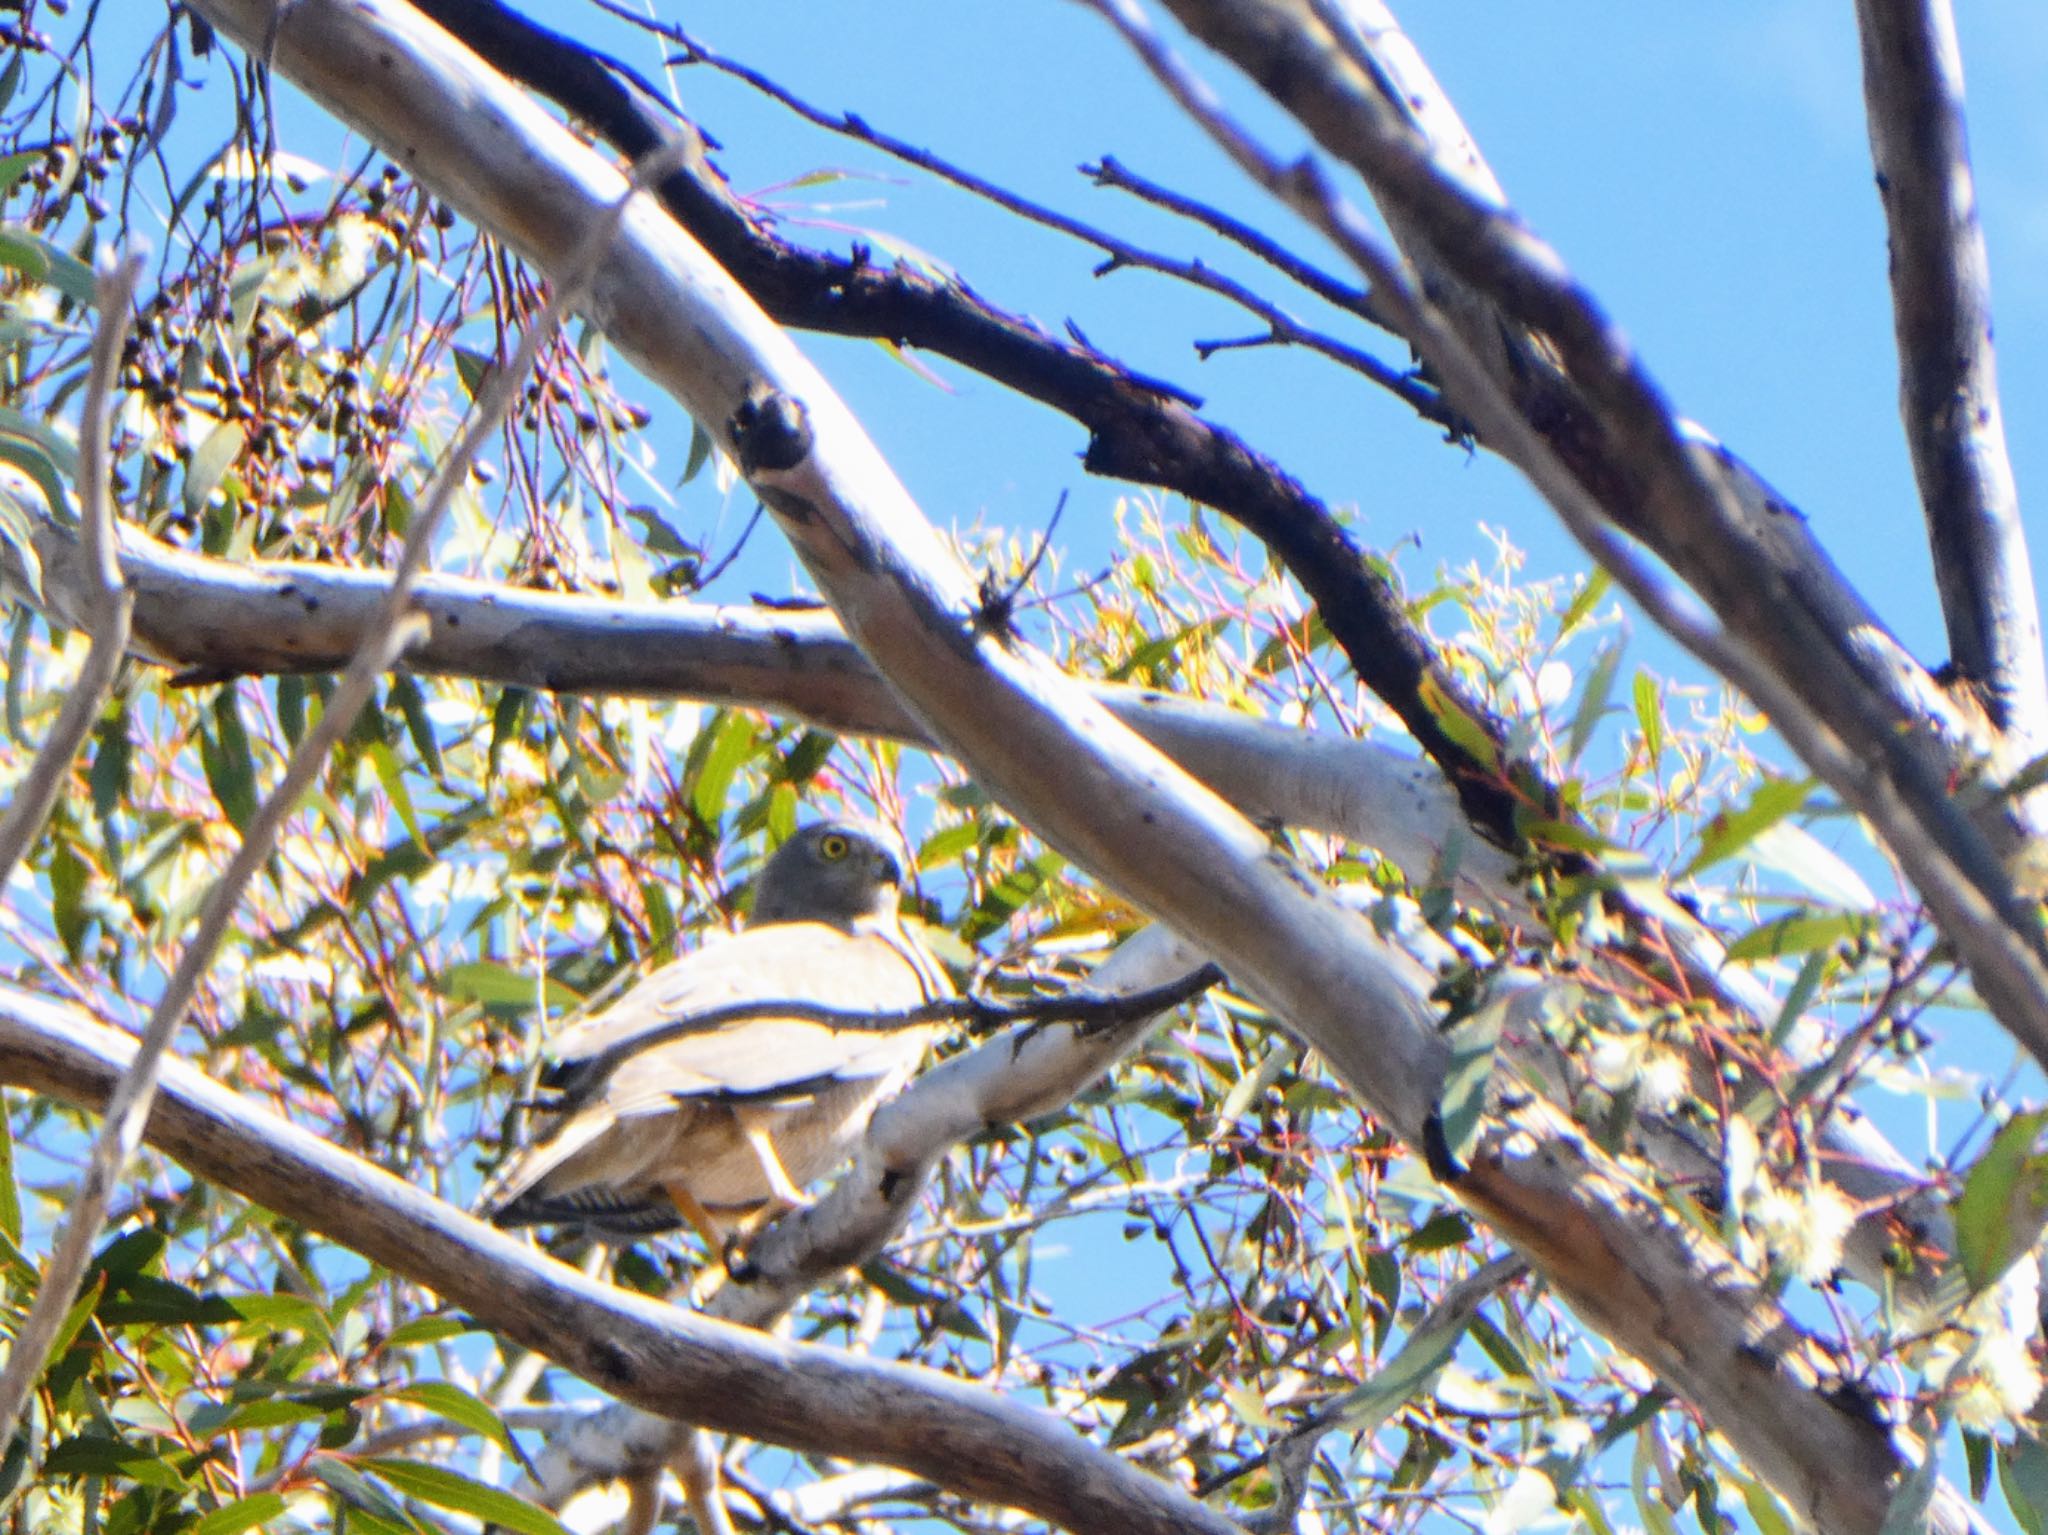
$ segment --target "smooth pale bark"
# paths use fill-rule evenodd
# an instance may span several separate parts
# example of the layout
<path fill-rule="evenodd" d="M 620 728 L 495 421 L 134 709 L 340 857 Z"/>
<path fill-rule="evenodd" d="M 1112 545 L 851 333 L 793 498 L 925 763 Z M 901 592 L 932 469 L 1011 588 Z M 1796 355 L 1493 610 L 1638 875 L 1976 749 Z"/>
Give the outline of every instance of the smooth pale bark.
<path fill-rule="evenodd" d="M 967 1495 L 1027 1511 L 1076 1532 L 1240 1535 L 1238 1526 L 1161 1480 L 1097 1449 L 1049 1414 L 1018 1407 L 937 1372 L 789 1342 L 697 1315 L 600 1283 L 254 1105 L 180 1062 L 167 1062 L 146 1138 L 197 1175 L 293 1218 L 427 1288 L 505 1337 L 548 1355 L 616 1396 L 657 1413 L 823 1454 L 852 1456 L 896 1466 Z M 0 1081 L 97 1109 L 134 1053 L 135 1040 L 72 1008 L 0 985 Z"/>
<path fill-rule="evenodd" d="M 933 740 L 828 613 L 676 602 L 634 604 L 436 575 L 421 580 L 416 606 L 432 624 L 429 634 L 407 657 L 407 669 L 566 693 L 681 698 L 762 708 L 848 734 L 883 736 L 930 746 Z M 1316 830 L 1374 847 L 1419 885 L 1450 868 L 1461 900 L 1524 919 L 1529 907 L 1509 856 L 1469 832 L 1448 785 L 1430 762 L 1370 742 L 1285 727 L 1246 713 L 1142 688 L 1094 683 L 1089 690 L 1106 709 L 1259 824 Z M 389 577 L 345 567 L 278 562 L 235 563 L 180 551 L 127 527 L 120 562 L 134 594 L 136 651 L 193 679 L 329 670 L 345 661 L 384 599 Z M 44 517 L 34 527 L 41 579 L 33 587 L 13 550 L 0 543 L 0 577 L 62 623 L 79 624 L 89 592 L 81 547 L 71 532 Z"/>

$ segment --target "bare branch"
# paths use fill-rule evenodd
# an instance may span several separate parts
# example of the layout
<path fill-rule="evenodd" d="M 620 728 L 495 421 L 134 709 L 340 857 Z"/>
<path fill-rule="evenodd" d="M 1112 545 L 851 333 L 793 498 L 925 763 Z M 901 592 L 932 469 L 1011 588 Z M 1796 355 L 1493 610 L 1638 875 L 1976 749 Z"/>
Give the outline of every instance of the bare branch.
<path fill-rule="evenodd" d="M 133 599 L 116 561 L 118 538 L 110 491 L 111 459 L 109 436 L 115 374 L 132 319 L 132 301 L 142 257 L 131 253 L 112 262 L 95 277 L 95 302 L 101 317 L 94 333 L 80 428 L 81 507 L 78 612 L 92 643 L 78 679 L 67 694 L 52 729 L 0 821 L 0 891 L 5 889 L 17 866 L 39 836 L 69 776 L 71 766 L 98 715 L 128 647 Z M 41 504 L 39 492 L 23 497 L 29 505 Z M 4 1382 L 0 1382 L 0 1402 L 5 1402 Z"/>
<path fill-rule="evenodd" d="M 1671 411 L 1624 341 L 1545 245 L 1436 165 L 1426 147 L 1378 108 L 1352 111 L 1320 98 L 1315 105 L 1342 121 L 1303 120 L 1338 142 L 1381 194 L 1432 229 L 1434 245 L 1471 283 L 1558 344 L 1619 452 L 1646 475 L 1645 512 L 1663 532 L 1660 553 L 1683 547 L 1691 557 L 1672 561 L 1714 609 L 1719 626 L 1698 613 L 1608 526 L 1610 514 L 1551 441 L 1526 421 L 1485 352 L 1423 302 L 1359 217 L 1331 193 L 1311 164 L 1287 165 L 1248 139 L 1156 37 L 1130 0 L 1098 0 L 1182 102 L 1250 172 L 1314 220 L 1357 261 L 1390 312 L 1405 299 L 1412 340 L 1452 386 L 1462 409 L 1531 478 L 1579 538 L 1679 639 L 1762 706 L 1805 760 L 1880 830 L 1967 961 L 1993 1015 L 2036 1057 L 2048 1063 L 2048 958 L 2034 905 L 2021 899 L 1983 831 L 1960 807 L 1940 752 L 1896 715 L 1896 685 L 1850 631 L 1825 618 L 1757 547 L 1724 460 L 1704 450 Z M 1315 59 L 1328 50 L 1320 39 L 1289 34 L 1284 9 L 1274 27 L 1251 27 L 1249 13 L 1285 0 L 1260 0 L 1220 11 L 1207 0 L 1168 0 L 1173 9 L 1216 45 L 1250 55 L 1244 63 L 1263 79 L 1278 57 Z"/>
<path fill-rule="evenodd" d="M 759 71 L 716 53 L 678 26 L 655 24 L 636 16 L 638 24 L 651 27 L 686 50 L 671 63 L 699 63 L 737 78 L 812 124 L 864 144 L 959 187 L 1025 219 L 1095 247 L 1111 258 L 1096 270 L 1099 277 L 1121 268 L 1151 271 L 1216 294 L 1266 322 L 1273 341 L 1304 346 L 1352 369 L 1409 405 L 1422 418 L 1453 427 L 1435 390 L 1406 370 L 1305 325 L 1268 298 L 1199 259 L 1178 259 L 1149 250 L 1106 230 L 1028 199 L 913 144 L 877 129 L 854 113 L 831 114 L 816 108 Z M 1305 263 L 1277 261 L 1270 241 L 1260 253 L 1298 279 L 1306 275 Z M 1364 300 L 1355 296 L 1344 308 L 1364 309 Z M 1258 249 L 1241 231 L 1238 242 Z M 1326 284 L 1317 290 L 1327 298 L 1332 291 Z M 1182 395 L 1182 402 L 1194 406 L 1200 402 Z"/>
<path fill-rule="evenodd" d="M 575 694 L 677 697 L 760 708 L 849 734 L 889 737 L 930 746 L 933 742 L 828 613 L 708 606 L 679 601 L 639 604 L 502 586 L 428 573 L 419 581 L 415 605 L 433 627 L 405 661 L 412 670 Z M 1291 729 L 1244 713 L 1146 689 L 1095 683 L 1090 691 L 1110 712 L 1260 824 L 1311 829 L 1372 846 L 1420 885 L 1450 867 L 1459 896 L 1474 906 L 1527 916 L 1513 858 L 1465 827 L 1456 797 L 1432 763 L 1373 743 Z M 134 594 L 138 650 L 192 680 L 334 669 L 353 651 L 384 598 L 390 577 L 353 568 L 277 562 L 230 562 L 168 548 L 137 529 L 125 528 L 120 560 Z M 34 526 L 42 605 L 59 621 L 76 623 L 86 588 L 79 542 L 52 521 Z M 8 577 L 12 551 L 0 543 L 0 578 Z M 17 569 L 10 584 L 27 596 L 30 588 Z"/>
<path fill-rule="evenodd" d="M 1962 65 L 1950 0 L 1857 0 L 1866 103 L 1877 182 L 1890 233 L 1890 278 L 1900 363 L 1902 417 L 1919 487 L 1954 668 L 1978 687 L 1994 724 L 2015 734 L 2029 757 L 2048 747 L 2048 673 L 2044 673 L 2040 621 L 1999 398 L 1992 330 L 1988 260 L 1978 215 L 1965 120 Z"/>
<path fill-rule="evenodd" d="M 1237 1527 L 1174 1487 L 1092 1446 L 1051 1415 L 1016 1406 L 935 1372 L 793 1343 L 695 1315 L 598 1283 L 240 1098 L 182 1062 L 170 1060 L 148 1128 L 149 1140 L 201 1177 L 293 1218 L 429 1289 L 503 1335 L 548 1356 L 606 1391 L 666 1417 L 694 1418 L 718 1429 L 821 1454 L 850 1455 L 906 1469 L 959 1493 L 1027 1511 L 1076 1532 L 1148 1531 L 1150 1535 L 1236 1535 Z M 73 1009 L 0 986 L 0 1079 L 89 1108 L 101 1104 L 134 1057 L 135 1041 Z"/>

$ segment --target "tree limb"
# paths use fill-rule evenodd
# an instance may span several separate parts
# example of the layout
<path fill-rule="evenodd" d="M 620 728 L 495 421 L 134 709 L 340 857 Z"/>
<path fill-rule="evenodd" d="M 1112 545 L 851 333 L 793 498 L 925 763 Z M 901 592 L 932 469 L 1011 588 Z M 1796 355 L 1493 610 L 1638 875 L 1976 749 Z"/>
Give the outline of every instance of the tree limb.
<path fill-rule="evenodd" d="M 934 744 L 829 613 L 667 602 L 643 604 L 526 589 L 429 572 L 420 578 L 414 605 L 432 627 L 405 659 L 410 670 L 571 694 L 681 698 L 764 709 L 843 733 Z M 1513 857 L 1470 833 L 1454 796 L 1433 764 L 1374 743 L 1287 728 L 1247 713 L 1147 689 L 1098 682 L 1089 690 L 1106 709 L 1260 824 L 1317 830 L 1373 847 L 1420 886 L 1447 868 L 1462 901 L 1521 921 L 1531 916 Z M 134 593 L 136 649 L 186 682 L 333 670 L 353 651 L 389 589 L 389 575 L 347 567 L 264 561 L 237 563 L 175 549 L 130 526 L 122 529 L 121 568 Z M 78 539 L 52 519 L 40 518 L 32 530 L 41 578 L 32 586 L 10 546 L 0 543 L 0 581 L 62 623 L 78 626 L 90 587 Z"/>
<path fill-rule="evenodd" d="M 95 276 L 95 298 L 100 317 L 93 334 L 91 360 L 81 418 L 79 482 L 82 502 L 74 567 L 76 626 L 91 636 L 91 647 L 76 683 L 68 690 L 54 726 L 0 818 L 0 889 L 4 889 L 43 828 L 64 787 L 74 761 L 104 703 L 129 644 L 134 601 L 118 562 L 118 531 L 112 503 L 109 434 L 115 373 L 129 326 L 140 257 L 128 255 Z M 24 483 L 20 503 L 29 508 L 42 507 L 53 528 L 55 515 L 33 483 Z"/>
<path fill-rule="evenodd" d="M 1870 140 L 1890 238 L 1889 272 L 1900 364 L 1902 419 L 1919 487 L 1954 669 L 1980 690 L 1993 723 L 2014 733 L 2028 758 L 2048 747 L 2048 673 L 2044 673 L 2040 622 L 2014 476 L 2005 441 L 1992 335 L 1988 259 L 1977 209 L 1964 114 L 1962 65 L 1950 0 L 1857 0 Z"/>
<path fill-rule="evenodd" d="M 1522 420 L 1511 392 L 1459 330 L 1455 305 L 1430 333 L 1435 302 L 1409 301 L 1416 346 L 1437 367 L 1461 371 L 1460 408 L 1491 430 L 1580 538 L 1686 645 L 1759 701 L 1803 758 L 1879 828 L 1966 959 L 1992 1013 L 2036 1058 L 2048 1063 L 2048 945 L 2032 902 L 2021 898 L 1984 829 L 1960 804 L 1942 749 L 1904 715 L 1896 678 L 1874 660 L 1856 631 L 1840 629 L 1760 547 L 1723 459 L 1699 449 L 1618 332 L 1539 240 L 1441 166 L 1393 107 L 1333 69 L 1346 56 L 1296 0 L 1256 0 L 1221 8 L 1211 0 L 1167 0 L 1178 16 L 1291 105 L 1307 126 L 1369 179 L 1379 197 L 1428 230 L 1430 244 L 1471 288 L 1559 348 L 1572 379 L 1622 459 L 1642 475 L 1644 536 L 1699 591 L 1721 624 L 1706 623 L 1657 595 L 1667 585 L 1606 525 L 1614 510 L 1585 482 L 1557 438 Z M 1311 166 L 1285 168 L 1188 93 L 1181 97 L 1277 190 L 1314 217 L 1363 266 L 1386 306 L 1403 279 L 1360 221 L 1355 227 Z M 1133 4 L 1101 0 L 1135 38 L 1140 22 Z M 1157 42 L 1144 45 L 1155 73 L 1183 74 Z M 1506 411 L 1481 409 L 1490 391 L 1509 401 Z M 1304 88 L 1296 75 L 1321 69 L 1318 88 Z"/>
<path fill-rule="evenodd" d="M 435 1292 L 504 1336 L 546 1355 L 617 1397 L 656 1412 L 816 1453 L 856 1456 L 905 1469 L 969 1496 L 1024 1510 L 1075 1532 L 1235 1535 L 1238 1527 L 1165 1482 L 1093 1447 L 1049 1414 L 1024 1409 L 930 1370 L 869 1360 L 693 1315 L 592 1280 L 237 1096 L 182 1062 L 168 1061 L 146 1137 L 197 1175 L 291 1217 Z M 76 1010 L 0 985 L 0 1079 L 85 1107 L 98 1107 L 134 1055 L 135 1041 Z"/>

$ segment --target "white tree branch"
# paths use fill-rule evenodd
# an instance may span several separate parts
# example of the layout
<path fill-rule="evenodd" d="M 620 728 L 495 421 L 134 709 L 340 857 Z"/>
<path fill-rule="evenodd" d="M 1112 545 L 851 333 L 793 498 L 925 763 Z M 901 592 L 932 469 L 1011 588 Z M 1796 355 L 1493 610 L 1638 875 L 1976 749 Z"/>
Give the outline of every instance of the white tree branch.
<path fill-rule="evenodd" d="M 841 732 L 932 744 L 931 739 L 828 613 L 670 602 L 639 604 L 515 588 L 429 573 L 418 583 L 414 605 L 432 627 L 405 660 L 412 670 L 568 693 L 686 698 L 762 708 Z M 1373 847 L 1419 884 L 1453 864 L 1459 897 L 1480 908 L 1523 917 L 1529 911 L 1510 856 L 1467 831 L 1455 796 L 1431 762 L 1372 743 L 1289 728 L 1241 712 L 1146 689 L 1099 683 L 1090 689 L 1103 706 L 1256 822 L 1315 830 Z M 146 656 L 195 679 L 331 669 L 352 652 L 388 590 L 389 576 L 353 568 L 277 562 L 239 564 L 172 549 L 137 529 L 126 528 L 120 565 L 135 597 L 135 645 Z M 77 623 L 88 588 L 80 541 L 45 518 L 34 526 L 43 607 L 61 622 Z M 0 578 L 27 597 L 31 590 L 11 549 L 0 544 Z"/>
<path fill-rule="evenodd" d="M 1901 411 L 1926 519 L 1936 578 L 1955 668 L 1979 687 L 1994 724 L 2015 734 L 2027 758 L 2048 749 L 2048 673 L 2044 673 L 2041 629 L 2016 486 L 2005 440 L 1992 335 L 1988 257 L 1978 215 L 1965 120 L 1962 62 L 1950 0 L 1857 0 L 1867 114 L 1877 182 L 1890 234 L 1890 278 L 1901 375 Z"/>
<path fill-rule="evenodd" d="M 1237 1527 L 1166 1483 L 1094 1447 L 1049 1415 L 1016 1406 L 935 1372 L 774 1339 L 598 1283 L 239 1097 L 180 1061 L 170 1060 L 146 1137 L 198 1176 L 290 1216 L 436 1293 L 505 1337 L 544 1354 L 603 1389 L 650 1411 L 813 1452 L 861 1458 L 906 1469 L 963 1495 L 1022 1509 L 1073 1531 L 1148 1531 L 1158 1535 L 1235 1535 Z M 101 1105 L 135 1054 L 135 1041 L 72 1008 L 0 985 L 0 1080 L 89 1108 Z"/>
<path fill-rule="evenodd" d="M 1983 829 L 1959 805 L 1944 749 L 1902 711 L 1891 667 L 1876 663 L 1861 628 L 1846 630 L 1769 559 L 1749 524 L 1746 486 L 1729 478 L 1727 455 L 1705 449 L 1667 405 L 1619 333 L 1534 235 L 1438 165 L 1402 115 L 1380 97 L 1297 0 L 1166 0 L 1177 16 L 1276 94 L 1316 136 L 1366 177 L 1382 201 L 1429 230 L 1432 247 L 1455 265 L 1461 279 L 1562 350 L 1573 379 L 1617 455 L 1643 475 L 1642 514 L 1663 539 L 1655 546 L 1701 593 L 1719 623 L 1709 621 L 1609 527 L 1612 511 L 1563 459 L 1555 441 L 1532 428 L 1486 360 L 1491 342 L 1469 345 L 1448 316 L 1428 304 L 1309 163 L 1291 167 L 1254 145 L 1188 83 L 1177 94 L 1251 171 L 1315 221 L 1357 261 L 1390 307 L 1395 291 L 1407 290 L 1410 338 L 1465 409 L 1554 505 L 1571 530 L 1674 635 L 1761 705 L 1798 753 L 1880 831 L 1961 953 L 1995 1018 L 2038 1059 L 2048 1064 L 2048 950 L 2032 902 L 2021 899 Z M 1132 0 L 1097 0 L 1138 43 L 1161 78 L 1187 80 L 1186 70 L 1154 39 Z"/>

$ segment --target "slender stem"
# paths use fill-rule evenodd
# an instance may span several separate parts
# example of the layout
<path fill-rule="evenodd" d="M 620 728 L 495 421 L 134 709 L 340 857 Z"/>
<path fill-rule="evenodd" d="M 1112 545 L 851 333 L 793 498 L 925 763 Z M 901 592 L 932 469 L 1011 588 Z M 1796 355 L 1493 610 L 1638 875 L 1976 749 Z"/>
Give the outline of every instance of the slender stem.
<path fill-rule="evenodd" d="M 129 639 L 134 599 L 120 572 L 110 484 L 110 418 L 115 376 L 132 317 L 132 299 L 141 267 L 140 255 L 128 254 L 108 263 L 97 276 L 95 301 L 100 317 L 93 339 L 80 430 L 81 543 L 84 554 L 84 612 L 93 639 L 85 664 L 61 707 L 54 726 L 0 822 L 0 890 L 4 890 L 16 867 L 40 834 L 113 683 Z"/>

